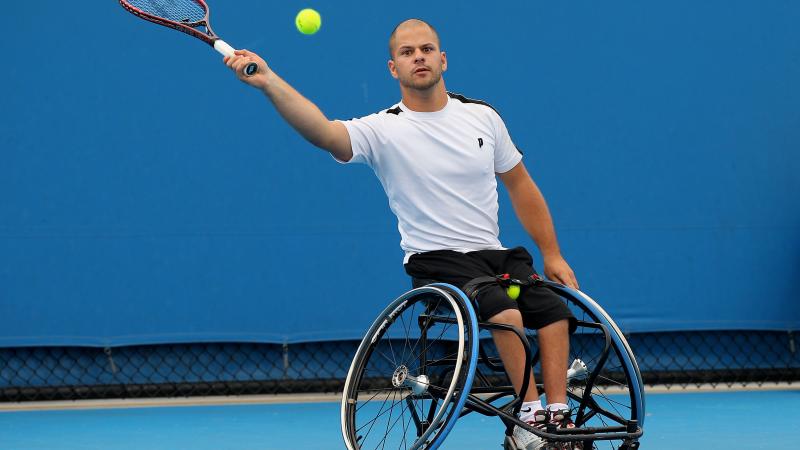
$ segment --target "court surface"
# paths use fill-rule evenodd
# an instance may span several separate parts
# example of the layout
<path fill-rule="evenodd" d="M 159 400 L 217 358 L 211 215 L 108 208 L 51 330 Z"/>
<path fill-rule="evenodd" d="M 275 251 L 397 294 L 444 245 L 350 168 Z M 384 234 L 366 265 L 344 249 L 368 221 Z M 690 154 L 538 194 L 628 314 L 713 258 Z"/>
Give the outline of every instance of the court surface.
<path fill-rule="evenodd" d="M 209 449 L 222 450 L 324 450 L 344 448 L 339 429 L 339 404 L 332 402 L 290 404 L 238 404 L 207 406 L 183 406 L 17 411 L 0 411 L 0 450 L 104 449 L 147 450 Z M 647 420 L 641 448 L 645 450 L 702 449 L 749 449 L 798 448 L 800 439 L 800 390 L 774 391 L 686 392 L 648 394 L 647 399 Z M 459 421 L 441 448 L 445 450 L 472 449 L 500 449 L 503 431 L 499 420 L 472 414 Z"/>

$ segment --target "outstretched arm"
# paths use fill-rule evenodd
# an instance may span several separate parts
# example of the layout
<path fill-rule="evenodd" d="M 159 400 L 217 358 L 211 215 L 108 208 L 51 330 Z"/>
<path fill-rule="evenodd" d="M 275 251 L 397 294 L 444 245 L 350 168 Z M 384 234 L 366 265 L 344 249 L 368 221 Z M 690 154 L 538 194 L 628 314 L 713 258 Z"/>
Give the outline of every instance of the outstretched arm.
<path fill-rule="evenodd" d="M 524 164 L 520 162 L 508 172 L 499 174 L 499 177 L 506 187 L 515 211 L 524 228 L 535 241 L 542 255 L 544 262 L 544 274 L 550 279 L 576 289 L 579 287 L 574 273 L 561 254 L 553 224 L 545 199 L 525 168 Z"/>
<path fill-rule="evenodd" d="M 272 71 L 264 60 L 256 54 L 247 50 L 236 50 L 234 57 L 226 57 L 224 61 L 237 75 L 240 80 L 262 91 L 272 103 L 281 116 L 299 133 L 307 140 L 314 145 L 330 152 L 339 160 L 348 161 L 353 157 L 350 139 L 347 129 L 341 122 L 329 120 L 316 105 L 304 97 L 285 81 Z M 252 76 L 246 76 L 243 72 L 244 67 L 251 62 L 258 63 L 258 71 Z"/>

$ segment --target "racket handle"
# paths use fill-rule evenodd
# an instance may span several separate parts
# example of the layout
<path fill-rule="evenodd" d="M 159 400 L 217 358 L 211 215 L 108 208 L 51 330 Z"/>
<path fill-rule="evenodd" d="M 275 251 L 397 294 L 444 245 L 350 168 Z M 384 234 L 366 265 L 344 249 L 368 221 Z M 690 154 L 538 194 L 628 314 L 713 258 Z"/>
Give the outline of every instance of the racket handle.
<path fill-rule="evenodd" d="M 225 56 L 232 57 L 235 55 L 234 50 L 231 46 L 221 39 L 215 40 L 213 45 L 215 49 L 220 53 Z M 246 76 L 251 76 L 255 74 L 258 70 L 258 64 L 251 62 L 245 67 L 243 71 Z"/>

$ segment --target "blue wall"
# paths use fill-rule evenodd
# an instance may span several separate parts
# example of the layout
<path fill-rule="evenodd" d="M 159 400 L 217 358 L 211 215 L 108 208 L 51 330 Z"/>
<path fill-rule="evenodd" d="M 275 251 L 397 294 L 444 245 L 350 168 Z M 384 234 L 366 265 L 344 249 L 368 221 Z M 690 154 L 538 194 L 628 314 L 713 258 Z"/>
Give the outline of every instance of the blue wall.
<path fill-rule="evenodd" d="M 7 37 L 0 41 L 0 279 L 0 345 L 114 345 L 157 342 L 232 341 L 297 341 L 359 337 L 384 304 L 407 289 L 396 225 L 377 182 L 368 167 L 341 167 L 297 136 L 258 93 L 234 80 L 214 51 L 192 38 L 135 19 L 112 1 L 71 3 L 48 1 L 7 4 L 0 20 Z M 487 100 L 501 111 L 517 144 L 525 150 L 525 161 L 550 203 L 564 253 L 576 271 L 583 289 L 607 307 L 625 331 L 697 329 L 800 329 L 800 301 L 795 286 L 800 275 L 800 5 L 795 1 L 620 2 L 409 2 L 403 6 L 366 1 L 270 2 L 242 0 L 213 2 L 215 28 L 230 44 L 261 52 L 275 69 L 333 118 L 352 118 L 385 108 L 398 100 L 398 87 L 385 68 L 387 34 L 399 20 L 418 15 L 438 26 L 448 58 L 447 89 Z M 304 36 L 293 30 L 293 14 L 309 5 L 323 13 L 323 29 L 315 36 Z M 501 205 L 502 239 L 506 245 L 530 244 L 504 196 Z"/>

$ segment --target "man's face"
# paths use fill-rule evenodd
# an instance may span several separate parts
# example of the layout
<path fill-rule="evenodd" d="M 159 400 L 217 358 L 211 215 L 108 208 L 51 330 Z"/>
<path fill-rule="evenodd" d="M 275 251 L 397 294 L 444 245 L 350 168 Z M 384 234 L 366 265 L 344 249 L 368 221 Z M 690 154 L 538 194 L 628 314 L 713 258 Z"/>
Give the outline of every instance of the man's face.
<path fill-rule="evenodd" d="M 443 72 L 447 69 L 446 54 L 439 49 L 437 36 L 429 27 L 423 24 L 409 24 L 398 29 L 395 35 L 393 49 L 393 59 L 388 62 L 389 69 L 393 77 L 399 80 L 400 84 L 407 88 L 418 90 L 427 90 L 434 86 L 441 80 Z"/>

